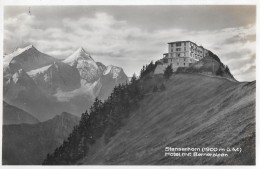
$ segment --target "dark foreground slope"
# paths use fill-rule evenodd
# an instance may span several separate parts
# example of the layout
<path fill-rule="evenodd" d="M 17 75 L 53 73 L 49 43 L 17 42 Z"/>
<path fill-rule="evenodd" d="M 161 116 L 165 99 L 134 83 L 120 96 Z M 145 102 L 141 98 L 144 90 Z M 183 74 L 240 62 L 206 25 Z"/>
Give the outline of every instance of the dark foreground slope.
<path fill-rule="evenodd" d="M 53 119 L 43 122 L 35 124 L 3 125 L 3 139 L 2 148 L 3 146 L 2 152 L 3 156 L 2 157 L 2 161 L 4 165 L 22 165 L 41 164 L 46 155 L 54 150 L 56 147 L 61 145 L 64 139 L 68 137 L 69 133 L 73 130 L 73 127 L 79 122 L 79 118 L 75 116 L 68 113 L 63 113 L 60 115 L 56 115 Z"/>
<path fill-rule="evenodd" d="M 78 164 L 122 164 L 141 165 L 145 164 L 160 165 L 217 165 L 251 165 L 255 164 L 255 82 L 242 83 L 236 82 L 219 77 L 209 77 L 197 74 L 175 74 L 165 83 L 166 91 L 148 93 L 141 102 L 138 110 L 132 112 L 124 127 L 119 130 L 115 136 L 114 135 L 106 145 L 101 137 L 92 147 L 86 157 L 78 162 Z M 230 152 L 227 157 L 165 157 L 165 146 L 176 147 L 218 147 L 216 148 L 238 147 L 242 149 L 241 153 Z M 154 77 L 147 80 L 144 85 L 161 84 L 164 80 L 160 77 Z"/>

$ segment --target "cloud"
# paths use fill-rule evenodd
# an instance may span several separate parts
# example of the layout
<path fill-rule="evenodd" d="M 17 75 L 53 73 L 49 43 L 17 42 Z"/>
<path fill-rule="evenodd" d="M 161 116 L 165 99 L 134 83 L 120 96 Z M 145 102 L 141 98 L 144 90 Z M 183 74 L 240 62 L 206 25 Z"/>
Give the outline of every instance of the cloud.
<path fill-rule="evenodd" d="M 238 35 L 235 35 L 232 37 L 228 39 L 226 39 L 224 43 L 227 44 L 231 44 L 239 42 L 244 43 L 249 42 L 247 41 L 252 42 L 254 42 L 256 39 L 256 34 L 244 35 L 246 34 L 242 34 Z"/>
<path fill-rule="evenodd" d="M 162 54 L 168 51 L 167 43 L 172 41 L 185 40 L 191 40 L 203 46 L 219 56 L 222 61 L 230 67 L 231 72 L 235 72 L 235 77 L 241 80 L 254 80 L 252 76 L 246 78 L 245 74 L 254 73 L 255 53 L 255 25 L 248 25 L 244 26 L 227 28 L 216 30 L 205 30 L 191 31 L 187 29 L 173 28 L 157 29 L 148 31 L 130 23 L 126 20 L 119 20 L 107 13 L 103 12 L 97 12 L 93 15 L 89 15 L 78 18 L 63 18 L 59 26 L 53 27 L 50 25 L 46 27 L 45 23 L 38 19 L 34 16 L 23 13 L 13 18 L 6 18 L 4 21 L 4 48 L 9 52 L 13 50 L 15 46 L 22 46 L 26 44 L 31 43 L 37 47 L 40 51 L 59 58 L 67 58 L 72 52 L 79 47 L 83 47 L 92 55 L 95 60 L 103 62 L 105 64 L 112 64 L 123 67 L 126 73 L 131 76 L 134 72 L 138 73 L 143 65 L 148 63 L 152 60 L 157 60 L 162 58 Z"/>

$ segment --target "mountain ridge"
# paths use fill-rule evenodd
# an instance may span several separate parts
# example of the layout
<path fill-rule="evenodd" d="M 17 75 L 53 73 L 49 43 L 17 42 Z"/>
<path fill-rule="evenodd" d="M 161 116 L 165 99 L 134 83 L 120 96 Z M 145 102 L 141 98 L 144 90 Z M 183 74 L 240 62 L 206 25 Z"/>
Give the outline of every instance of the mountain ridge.
<path fill-rule="evenodd" d="M 35 124 L 23 124 L 7 125 L 3 125 L 3 148 L 2 152 L 3 152 L 2 160 L 4 165 L 39 165 L 47 154 L 53 151 L 55 147 L 61 145 L 63 141 L 69 134 L 72 130 L 74 126 L 78 123 L 80 117 L 78 117 L 66 112 L 60 114 L 49 120 Z"/>
<path fill-rule="evenodd" d="M 15 124 L 19 124 L 23 123 L 32 124 L 39 123 L 39 120 L 30 114 L 21 109 L 18 108 L 14 106 L 7 104 L 4 100 L 3 103 L 3 109 L 6 111 L 3 111 L 3 125 Z"/>

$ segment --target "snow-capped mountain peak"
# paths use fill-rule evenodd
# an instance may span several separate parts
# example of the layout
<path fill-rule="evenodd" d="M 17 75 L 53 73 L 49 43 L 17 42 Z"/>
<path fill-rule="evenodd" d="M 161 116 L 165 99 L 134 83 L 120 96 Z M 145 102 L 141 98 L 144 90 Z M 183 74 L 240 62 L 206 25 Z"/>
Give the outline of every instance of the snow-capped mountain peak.
<path fill-rule="evenodd" d="M 85 84 L 91 82 L 91 83 L 97 80 L 102 73 L 100 69 L 94 60 L 83 48 L 78 48 L 73 54 L 63 61 L 65 63 L 77 68 L 80 74 L 82 80 L 82 84 Z"/>
<path fill-rule="evenodd" d="M 94 61 L 94 59 L 90 56 L 91 55 L 87 53 L 84 49 L 84 48 L 81 47 L 79 48 L 70 56 L 66 59 L 64 61 L 65 63 L 69 63 L 80 60 L 89 60 Z"/>
<path fill-rule="evenodd" d="M 28 71 L 42 67 L 50 64 L 57 59 L 56 59 L 37 50 L 33 45 L 30 45 L 23 48 L 18 48 L 17 50 L 10 54 L 6 55 L 5 56 L 3 60 L 4 60 L 4 65 L 7 66 L 11 64 L 19 64 L 23 70 L 27 72 Z"/>
<path fill-rule="evenodd" d="M 8 54 L 4 56 L 4 61 L 3 59 L 4 63 L 8 63 L 9 64 L 13 58 L 17 56 L 26 51 L 31 50 L 37 50 L 33 45 L 29 45 L 23 48 L 18 48 L 12 53 Z"/>
<path fill-rule="evenodd" d="M 21 51 L 21 52 L 31 49 L 33 49 L 38 50 L 32 45 L 33 44 L 29 45 L 23 48 L 18 48 L 17 51 Z"/>

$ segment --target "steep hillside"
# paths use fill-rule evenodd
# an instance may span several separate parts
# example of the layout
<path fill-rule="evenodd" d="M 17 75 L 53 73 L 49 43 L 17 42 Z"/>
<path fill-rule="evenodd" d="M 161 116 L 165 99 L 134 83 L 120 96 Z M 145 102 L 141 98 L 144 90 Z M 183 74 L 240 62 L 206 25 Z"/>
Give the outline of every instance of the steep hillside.
<path fill-rule="evenodd" d="M 75 128 L 70 136 L 66 141 L 44 160 L 44 164 L 92 164 L 115 164 L 120 165 L 124 164 L 135 165 L 153 164 L 156 165 L 185 165 L 189 164 L 202 165 L 251 165 L 255 164 L 255 82 L 247 82 L 241 83 L 229 78 L 217 76 L 210 76 L 199 73 L 174 73 L 169 80 L 164 79 L 163 75 L 153 75 L 156 64 L 151 63 L 142 69 L 140 79 L 136 80 L 135 76 L 132 77 L 130 84 L 120 85 L 114 89 L 112 93 L 104 103 L 96 99 L 91 109 L 90 115 L 84 113 L 81 119 L 79 125 Z M 203 156 L 191 157 L 165 156 L 165 147 L 187 148 L 220 148 L 226 157 L 211 157 Z M 238 149 L 242 152 L 234 152 Z M 229 148 L 233 150 L 230 153 Z M 219 154 L 222 152 L 215 152 Z"/>
<path fill-rule="evenodd" d="M 3 123 L 4 125 L 13 124 L 22 124 L 20 123 L 34 124 L 39 122 L 39 120 L 34 117 L 30 114 L 14 106 L 7 104 L 4 100 L 3 103 L 3 109 L 6 111 L 3 111 Z"/>
<path fill-rule="evenodd" d="M 242 83 L 236 82 L 222 78 L 212 77 L 196 74 L 174 74 L 169 81 L 165 81 L 159 76 L 155 77 L 144 82 L 144 86 L 148 86 L 159 85 L 164 82 L 167 90 L 159 92 L 151 92 L 147 93 L 141 102 L 138 110 L 131 113 L 131 117 L 125 122 L 125 126 L 117 132 L 117 133 L 106 145 L 102 139 L 97 141 L 85 158 L 79 161 L 78 164 L 129 164 L 134 165 L 138 164 L 169 165 L 185 165 L 194 164 L 199 165 L 203 164 L 210 165 L 216 164 L 225 165 L 233 164 L 238 165 L 251 165 L 255 164 L 255 82 Z M 165 157 L 165 147 L 176 147 L 180 148 L 185 147 L 215 147 L 219 148 L 236 147 L 242 148 L 242 153 L 232 152 L 226 157 Z"/>
<path fill-rule="evenodd" d="M 71 132 L 73 128 L 78 122 L 79 118 L 68 113 L 63 113 L 60 115 L 56 116 L 52 119 L 47 121 L 36 124 L 5 125 L 3 127 L 3 137 L 2 148 L 3 146 L 2 153 L 3 151 L 2 161 L 4 165 L 8 165 L 41 164 L 46 155 L 54 150 L 57 146 L 61 145 L 64 139 L 68 137 L 69 133 Z"/>

